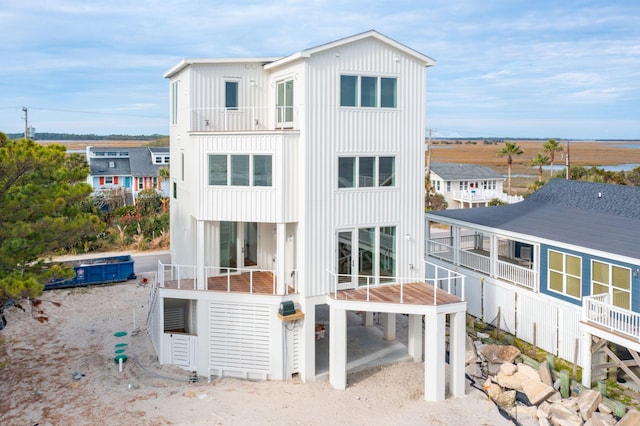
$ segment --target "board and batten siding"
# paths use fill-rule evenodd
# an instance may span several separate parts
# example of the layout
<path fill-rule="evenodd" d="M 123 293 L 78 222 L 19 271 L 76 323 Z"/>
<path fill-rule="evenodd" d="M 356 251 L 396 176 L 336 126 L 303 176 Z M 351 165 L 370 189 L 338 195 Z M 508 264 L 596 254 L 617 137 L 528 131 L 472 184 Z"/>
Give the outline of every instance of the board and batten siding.
<path fill-rule="evenodd" d="M 356 227 L 397 226 L 397 275 L 423 277 L 423 249 L 424 158 L 425 65 L 384 44 L 368 40 L 314 55 L 310 58 L 305 72 L 307 105 L 305 106 L 304 133 L 305 207 L 304 264 L 306 268 L 306 296 L 323 295 L 329 290 L 329 271 L 335 271 L 336 245 L 336 231 Z M 374 188 L 362 190 L 337 190 L 338 156 L 395 156 L 396 186 L 391 188 Z M 340 74 L 397 77 L 398 109 L 369 108 L 345 108 L 339 106 Z M 413 264 L 415 269 L 410 272 L 408 264 Z M 406 240 L 405 235 L 410 235 L 410 241 Z"/>
<path fill-rule="evenodd" d="M 199 167 L 201 171 L 198 181 L 200 204 L 197 215 L 198 220 L 213 220 L 222 221 L 279 223 L 296 221 L 299 217 L 297 197 L 299 181 L 296 177 L 300 172 L 300 165 L 297 159 L 299 149 L 300 139 L 297 132 L 271 132 L 267 133 L 245 133 L 201 135 L 194 141 L 199 146 Z M 272 187 L 252 187 L 208 186 L 208 158 L 210 154 L 250 154 L 272 155 Z"/>

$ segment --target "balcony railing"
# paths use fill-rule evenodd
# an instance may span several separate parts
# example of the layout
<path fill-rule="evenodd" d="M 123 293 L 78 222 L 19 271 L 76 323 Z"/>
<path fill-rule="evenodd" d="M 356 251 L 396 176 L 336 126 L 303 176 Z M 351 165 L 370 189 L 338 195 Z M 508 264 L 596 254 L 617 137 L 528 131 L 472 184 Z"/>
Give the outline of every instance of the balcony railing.
<path fill-rule="evenodd" d="M 438 305 L 438 290 L 460 297 L 460 299 L 465 300 L 465 276 L 459 273 L 437 265 L 429 264 L 434 271 L 434 278 L 398 277 L 359 275 L 352 275 L 329 273 L 331 281 L 330 286 L 330 293 L 337 300 L 339 291 L 362 289 L 366 291 L 366 301 L 371 301 L 371 291 L 374 289 L 381 289 L 394 287 L 398 290 L 393 292 L 393 297 L 397 297 L 397 300 L 390 303 L 407 303 L 405 300 L 405 289 L 409 286 L 422 285 L 432 292 L 433 299 L 432 305 Z"/>
<path fill-rule="evenodd" d="M 199 285 L 198 268 L 192 265 L 185 265 L 165 264 L 158 262 L 158 287 L 163 288 L 231 292 L 241 292 L 255 294 L 284 295 L 297 292 L 297 274 L 294 270 L 290 277 L 291 282 L 286 283 L 283 293 L 278 291 L 276 271 L 251 268 L 240 268 L 206 267 L 200 268 L 203 273 L 204 282 Z"/>
<path fill-rule="evenodd" d="M 202 132 L 243 131 L 259 131 L 292 129 L 296 127 L 297 117 L 297 108 L 281 106 L 275 107 L 209 108 L 199 108 L 191 110 L 191 131 Z"/>
<path fill-rule="evenodd" d="M 449 242 L 449 237 L 430 240 L 428 242 L 428 255 L 453 264 L 457 264 L 463 267 L 534 290 L 537 290 L 537 275 L 534 269 L 517 264 L 518 259 L 514 259 L 510 261 L 501 256 L 495 263 L 495 270 L 492 271 L 491 257 L 487 254 L 479 253 L 474 251 L 470 248 L 466 250 L 456 249 L 452 246 L 439 241 L 444 241 Z M 468 240 L 466 246 L 472 247 Z"/>
<path fill-rule="evenodd" d="M 453 191 L 453 199 L 460 201 L 472 203 L 485 203 L 490 201 L 495 198 L 509 204 L 515 203 L 523 200 L 523 197 L 518 195 L 509 195 L 501 191 L 477 189 L 478 190 L 459 190 Z"/>
<path fill-rule="evenodd" d="M 640 342 L 640 314 L 632 311 L 621 308 L 610 304 L 610 298 L 608 294 L 601 294 L 599 295 L 587 296 L 583 298 L 583 306 L 582 311 L 583 321 L 595 324 L 609 331 L 625 335 L 635 341 Z"/>

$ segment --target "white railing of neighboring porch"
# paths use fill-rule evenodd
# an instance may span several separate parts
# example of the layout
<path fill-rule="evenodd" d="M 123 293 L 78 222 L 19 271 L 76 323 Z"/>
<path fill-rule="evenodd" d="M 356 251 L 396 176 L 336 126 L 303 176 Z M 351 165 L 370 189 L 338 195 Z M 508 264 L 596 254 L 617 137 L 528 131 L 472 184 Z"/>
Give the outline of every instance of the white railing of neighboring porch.
<path fill-rule="evenodd" d="M 408 284 L 413 284 L 421 282 L 425 284 L 444 291 L 450 294 L 458 295 L 463 300 L 465 300 L 465 276 L 459 273 L 428 262 L 424 262 L 434 269 L 434 278 L 426 278 L 422 279 L 415 277 L 397 277 L 358 275 L 335 274 L 329 270 L 329 275 L 331 279 L 330 292 L 336 299 L 339 291 L 343 290 L 366 289 L 366 301 L 370 301 L 370 290 L 374 288 L 380 288 L 385 286 L 400 285 L 400 293 L 398 303 L 404 303 L 404 286 Z M 437 295 L 437 291 L 434 291 L 434 296 L 433 305 L 438 305 Z M 459 283 L 461 291 L 457 292 Z M 352 281 L 357 277 L 357 282 Z"/>
<path fill-rule="evenodd" d="M 582 311 L 583 321 L 593 323 L 610 331 L 620 333 L 630 337 L 636 341 L 640 341 L 640 314 L 635 312 L 618 307 L 610 304 L 610 298 L 608 294 L 599 294 L 601 295 L 585 296 L 583 299 L 583 307 Z"/>

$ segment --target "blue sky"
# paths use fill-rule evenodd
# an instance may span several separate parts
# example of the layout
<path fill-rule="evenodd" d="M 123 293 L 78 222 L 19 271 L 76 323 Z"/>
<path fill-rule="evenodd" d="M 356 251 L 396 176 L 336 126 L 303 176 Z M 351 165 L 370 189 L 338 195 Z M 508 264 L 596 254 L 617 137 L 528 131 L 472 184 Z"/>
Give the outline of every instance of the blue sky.
<path fill-rule="evenodd" d="M 24 130 L 22 107 L 28 107 L 29 123 L 41 132 L 140 134 L 168 134 L 168 83 L 161 75 L 183 58 L 284 56 L 336 39 L 374 29 L 435 59 L 438 63 L 427 71 L 427 127 L 435 130 L 435 137 L 525 137 L 571 139 L 640 139 L 640 3 L 636 0 L 575 1 L 465 0 L 396 1 L 310 0 L 249 1 L 181 0 L 54 0 L 2 0 L 0 11 L 0 131 L 11 133 Z"/>

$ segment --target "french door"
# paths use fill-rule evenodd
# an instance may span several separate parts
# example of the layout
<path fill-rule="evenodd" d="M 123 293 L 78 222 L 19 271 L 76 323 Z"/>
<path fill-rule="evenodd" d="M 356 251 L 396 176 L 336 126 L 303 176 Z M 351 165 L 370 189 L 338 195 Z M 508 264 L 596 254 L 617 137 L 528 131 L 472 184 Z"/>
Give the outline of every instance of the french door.
<path fill-rule="evenodd" d="M 293 80 L 285 80 L 277 83 L 277 128 L 293 128 L 294 110 L 294 92 L 293 94 L 294 84 Z"/>

